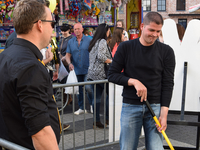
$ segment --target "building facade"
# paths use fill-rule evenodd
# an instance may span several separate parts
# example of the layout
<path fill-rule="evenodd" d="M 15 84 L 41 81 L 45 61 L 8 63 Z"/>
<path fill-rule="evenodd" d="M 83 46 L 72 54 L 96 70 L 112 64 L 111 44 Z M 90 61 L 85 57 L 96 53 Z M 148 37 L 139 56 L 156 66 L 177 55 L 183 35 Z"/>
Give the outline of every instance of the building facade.
<path fill-rule="evenodd" d="M 190 20 L 195 19 L 200 19 L 200 14 L 199 12 L 195 12 L 189 13 L 189 9 L 190 7 L 195 5 L 200 4 L 200 0 L 142 0 L 143 14 L 143 16 L 150 11 L 155 11 L 160 13 L 163 17 L 163 19 L 168 19 L 168 18 L 172 19 L 177 23 L 181 24 L 182 25 L 186 28 Z"/>

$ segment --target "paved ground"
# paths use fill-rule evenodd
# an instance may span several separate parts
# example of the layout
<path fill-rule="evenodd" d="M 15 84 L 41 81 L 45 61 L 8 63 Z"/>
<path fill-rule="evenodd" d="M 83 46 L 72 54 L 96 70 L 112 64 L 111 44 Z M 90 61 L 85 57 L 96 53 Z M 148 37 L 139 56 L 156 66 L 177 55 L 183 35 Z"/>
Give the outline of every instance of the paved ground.
<path fill-rule="evenodd" d="M 97 145 L 105 143 L 108 143 L 108 137 L 109 127 L 108 127 L 104 130 L 105 129 L 100 129 L 94 130 L 93 127 L 93 114 L 89 113 L 88 113 L 84 115 L 74 115 L 74 118 L 75 124 L 73 128 L 73 120 L 72 105 L 69 105 L 64 109 L 63 122 L 69 124 L 70 128 L 65 131 L 63 139 L 65 140 L 62 144 L 62 136 L 60 143 L 59 148 L 62 149 L 63 145 L 65 150 L 80 149 L 84 149 L 84 142 L 86 146 L 86 148 L 90 147 Z M 166 131 L 166 133 L 170 140 L 173 146 L 189 147 L 193 147 L 193 149 L 196 145 L 197 127 L 186 126 L 178 125 L 168 125 L 168 127 Z M 120 149 L 119 144 L 114 144 L 114 145 L 98 148 L 95 149 L 97 150 L 118 150 Z M 197 122 L 198 118 L 197 116 L 185 115 L 185 121 L 193 122 Z M 169 120 L 177 121 L 180 119 L 180 115 L 176 114 L 169 114 L 168 119 Z M 141 137 L 139 142 L 138 149 L 139 150 L 143 150 L 145 145 L 145 141 L 144 137 Z M 101 105 L 101 119 L 103 122 L 103 102 Z M 75 110 L 79 109 L 78 108 L 77 104 L 77 100 L 76 99 L 75 106 Z M 89 105 L 87 101 L 86 104 L 88 111 L 89 109 Z M 85 123 L 85 130 L 86 130 L 84 135 L 84 125 Z M 164 145 L 168 146 L 167 145 L 167 144 L 164 140 Z M 73 129 L 75 130 L 75 134 L 73 134 Z M 96 132 L 96 137 L 94 136 L 94 132 Z M 84 124 L 84 117 L 86 119 Z M 73 138 L 75 142 L 74 144 L 73 142 Z M 85 141 L 84 139 L 85 136 Z"/>

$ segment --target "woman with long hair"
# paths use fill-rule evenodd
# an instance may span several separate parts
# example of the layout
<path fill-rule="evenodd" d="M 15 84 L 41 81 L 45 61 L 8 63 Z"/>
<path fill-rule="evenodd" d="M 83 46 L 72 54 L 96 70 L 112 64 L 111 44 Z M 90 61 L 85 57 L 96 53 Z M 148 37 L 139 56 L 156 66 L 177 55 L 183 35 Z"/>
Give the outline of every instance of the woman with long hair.
<path fill-rule="evenodd" d="M 116 27 L 120 27 L 125 29 L 125 26 L 123 20 L 118 20 L 116 23 Z M 129 40 L 129 37 L 127 31 L 124 30 L 125 35 L 123 41 L 125 41 Z"/>
<path fill-rule="evenodd" d="M 108 25 L 104 23 L 99 25 L 91 41 L 88 49 L 89 51 L 89 64 L 88 75 L 87 77 L 89 81 L 98 80 L 102 80 L 106 79 L 106 76 L 104 68 L 105 63 L 111 63 L 112 61 L 111 53 L 108 47 L 107 42 L 106 40 L 110 33 L 110 29 Z M 99 111 L 100 113 L 100 105 L 102 92 L 104 91 L 104 84 L 97 84 L 96 87 L 96 116 L 94 116 L 94 118 L 96 117 L 96 126 L 99 128 L 104 128 L 104 126 L 101 122 L 100 120 L 100 116 Z M 106 102 L 106 122 L 107 126 L 109 124 L 108 113 L 108 85 L 107 83 L 106 90 L 107 95 Z M 93 105 L 93 110 L 94 108 L 94 99 L 92 103 Z M 92 85 L 92 89 L 94 90 L 94 85 Z M 93 123 L 93 128 L 97 128 L 94 126 L 95 124 Z"/>
<path fill-rule="evenodd" d="M 113 35 L 110 43 L 108 44 L 112 52 L 112 56 L 113 58 L 115 53 L 117 49 L 117 48 L 122 41 L 123 43 L 125 32 L 124 34 L 124 29 L 120 27 L 115 27 L 114 32 L 113 30 Z"/>

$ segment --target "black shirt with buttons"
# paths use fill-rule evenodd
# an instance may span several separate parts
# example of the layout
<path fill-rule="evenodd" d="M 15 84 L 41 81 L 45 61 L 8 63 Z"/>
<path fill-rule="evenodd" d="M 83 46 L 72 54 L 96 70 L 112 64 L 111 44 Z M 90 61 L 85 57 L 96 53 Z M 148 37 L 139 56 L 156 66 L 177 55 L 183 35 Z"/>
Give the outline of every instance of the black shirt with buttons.
<path fill-rule="evenodd" d="M 46 126 L 50 125 L 55 133 L 58 144 L 60 139 L 60 132 L 59 121 L 56 104 L 52 97 L 53 93 L 53 89 L 51 84 L 51 80 L 47 70 L 45 67 L 38 59 L 42 60 L 42 55 L 39 49 L 35 45 L 28 41 L 20 38 L 15 38 L 12 46 L 11 46 L 0 54 L 0 137 L 30 149 L 34 149 L 32 141 L 31 136 L 35 134 L 41 130 Z"/>

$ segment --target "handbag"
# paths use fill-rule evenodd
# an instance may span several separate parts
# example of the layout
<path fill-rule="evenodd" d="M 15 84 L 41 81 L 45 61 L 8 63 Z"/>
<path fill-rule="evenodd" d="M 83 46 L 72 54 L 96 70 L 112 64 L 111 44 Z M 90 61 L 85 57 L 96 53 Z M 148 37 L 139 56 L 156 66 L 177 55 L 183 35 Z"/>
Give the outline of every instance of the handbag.
<path fill-rule="evenodd" d="M 104 67 L 106 78 L 107 80 L 108 76 L 108 71 L 111 64 L 112 63 L 104 63 Z M 112 55 L 109 47 L 108 48 L 108 44 L 107 46 L 108 50 L 111 56 L 112 59 Z"/>

